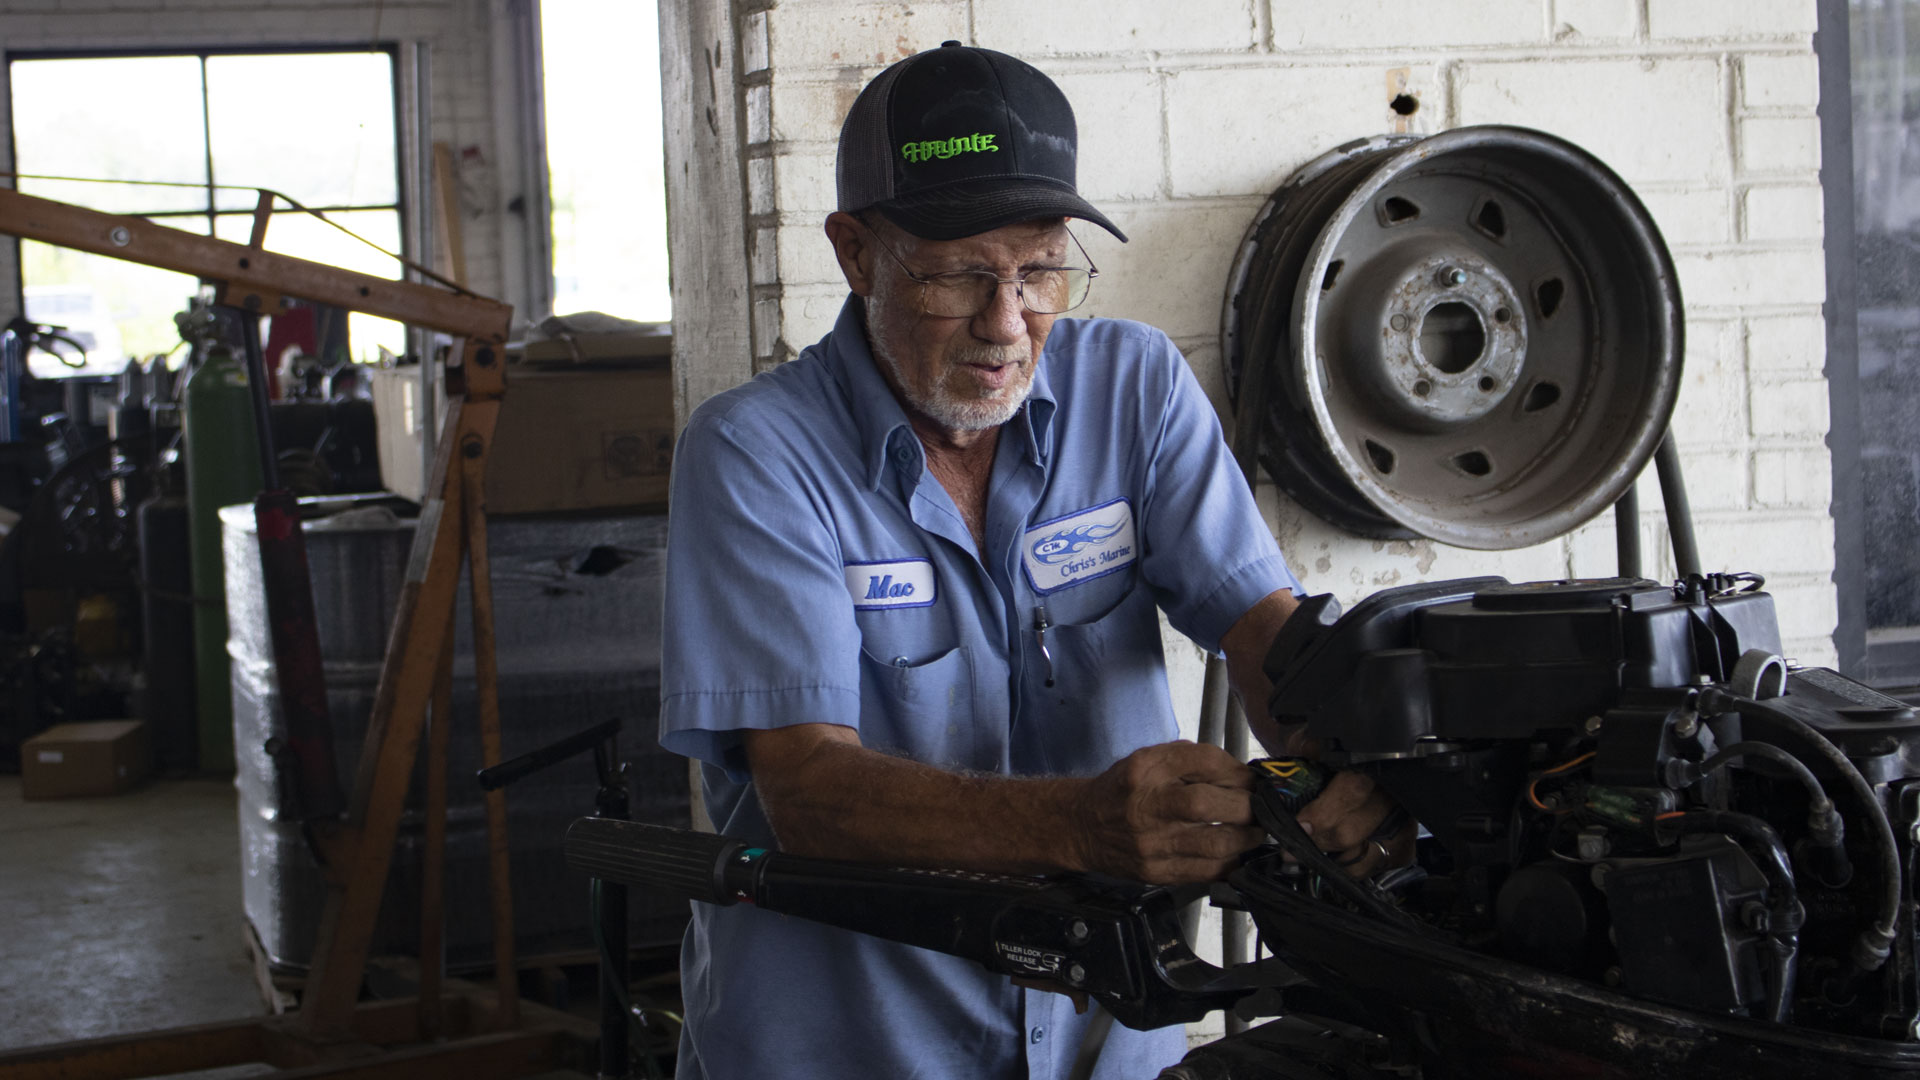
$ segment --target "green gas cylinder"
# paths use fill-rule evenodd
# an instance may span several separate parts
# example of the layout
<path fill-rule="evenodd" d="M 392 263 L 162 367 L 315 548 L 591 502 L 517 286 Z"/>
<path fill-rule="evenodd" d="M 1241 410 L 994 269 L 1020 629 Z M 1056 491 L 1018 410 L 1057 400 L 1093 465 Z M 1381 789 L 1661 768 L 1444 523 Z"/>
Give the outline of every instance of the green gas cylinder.
<path fill-rule="evenodd" d="M 221 506 L 252 502 L 263 486 L 262 466 L 246 366 L 227 345 L 215 343 L 189 378 L 182 393 L 182 425 L 184 433 L 194 614 L 194 648 L 199 770 L 227 774 L 235 769 L 222 532 L 218 512 Z"/>

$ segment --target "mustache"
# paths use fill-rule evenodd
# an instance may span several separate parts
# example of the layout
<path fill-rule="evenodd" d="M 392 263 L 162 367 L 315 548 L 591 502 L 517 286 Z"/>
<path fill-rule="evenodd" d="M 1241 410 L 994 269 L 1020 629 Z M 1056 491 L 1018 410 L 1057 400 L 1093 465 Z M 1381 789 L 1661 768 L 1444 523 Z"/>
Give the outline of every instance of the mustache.
<path fill-rule="evenodd" d="M 954 349 L 949 355 L 949 360 L 955 364 L 965 365 L 998 366 L 1009 364 L 1030 364 L 1033 358 L 1028 350 L 1015 345 L 1001 346 L 968 344 Z"/>

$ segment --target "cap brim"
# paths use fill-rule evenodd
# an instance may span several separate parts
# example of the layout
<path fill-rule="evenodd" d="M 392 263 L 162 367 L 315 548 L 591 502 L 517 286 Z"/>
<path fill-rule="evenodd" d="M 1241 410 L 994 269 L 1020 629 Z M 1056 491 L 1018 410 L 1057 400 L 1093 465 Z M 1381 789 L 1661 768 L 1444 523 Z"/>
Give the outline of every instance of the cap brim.
<path fill-rule="evenodd" d="M 1124 243 L 1128 237 L 1103 214 L 1076 193 L 1048 177 L 1001 177 L 953 183 L 876 204 L 876 208 L 895 224 L 915 236 L 936 241 L 961 239 L 1019 222 L 1064 216 L 1096 223 Z"/>

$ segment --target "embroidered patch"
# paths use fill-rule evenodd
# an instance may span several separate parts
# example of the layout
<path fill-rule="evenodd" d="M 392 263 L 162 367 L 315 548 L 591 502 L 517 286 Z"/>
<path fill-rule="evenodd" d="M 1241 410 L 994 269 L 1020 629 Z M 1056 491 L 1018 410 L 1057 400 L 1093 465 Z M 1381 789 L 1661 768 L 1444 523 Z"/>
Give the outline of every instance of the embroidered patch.
<path fill-rule="evenodd" d="M 856 610 L 928 607 L 937 599 L 937 584 L 933 565 L 928 559 L 910 559 L 886 562 L 845 564 L 844 569 L 845 581 Z"/>
<path fill-rule="evenodd" d="M 1021 546 L 1022 563 L 1036 592 L 1044 594 L 1121 570 L 1138 559 L 1138 545 L 1130 502 L 1125 497 L 1031 527 L 1023 535 Z"/>

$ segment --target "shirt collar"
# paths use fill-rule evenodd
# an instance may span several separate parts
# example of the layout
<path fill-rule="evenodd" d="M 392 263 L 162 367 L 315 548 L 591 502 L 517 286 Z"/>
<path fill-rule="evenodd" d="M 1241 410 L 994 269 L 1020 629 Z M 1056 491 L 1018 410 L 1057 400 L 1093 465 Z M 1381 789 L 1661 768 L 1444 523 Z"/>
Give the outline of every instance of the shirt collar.
<path fill-rule="evenodd" d="M 859 438 L 867 488 L 878 491 L 889 463 L 895 464 L 910 483 L 916 483 L 924 467 L 924 452 L 904 410 L 881 375 L 870 349 L 864 322 L 863 299 L 850 294 L 826 343 L 825 361 L 847 401 Z M 1051 423 L 1057 408 L 1048 377 L 1047 349 L 1035 372 L 1027 401 L 1006 427 L 1023 434 L 1028 457 L 1036 465 L 1046 466 L 1052 450 Z"/>

